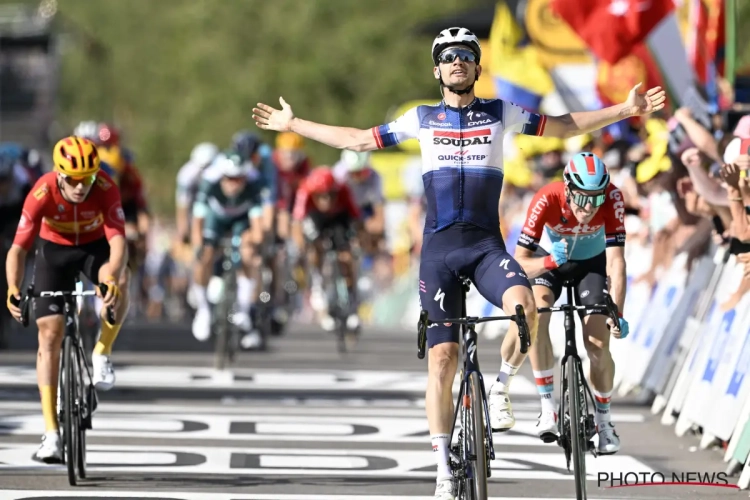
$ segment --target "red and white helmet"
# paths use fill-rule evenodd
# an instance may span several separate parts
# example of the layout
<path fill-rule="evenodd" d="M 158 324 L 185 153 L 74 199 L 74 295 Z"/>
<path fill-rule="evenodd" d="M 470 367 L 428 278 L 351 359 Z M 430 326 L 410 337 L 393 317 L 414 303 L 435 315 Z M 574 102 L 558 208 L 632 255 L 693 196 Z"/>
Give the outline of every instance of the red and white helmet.
<path fill-rule="evenodd" d="M 481 57 L 481 49 L 479 41 L 475 34 L 466 28 L 456 27 L 446 29 L 442 30 L 434 40 L 432 46 L 432 59 L 435 66 L 438 66 L 438 57 L 443 50 L 452 45 L 466 45 L 476 54 L 478 64 Z"/>

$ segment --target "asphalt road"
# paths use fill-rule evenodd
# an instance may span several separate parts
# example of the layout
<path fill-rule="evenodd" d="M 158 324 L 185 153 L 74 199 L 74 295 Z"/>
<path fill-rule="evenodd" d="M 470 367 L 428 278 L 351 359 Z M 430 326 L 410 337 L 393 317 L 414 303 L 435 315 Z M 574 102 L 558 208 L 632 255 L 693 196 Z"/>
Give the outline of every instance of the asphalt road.
<path fill-rule="evenodd" d="M 427 499 L 433 495 L 435 469 L 423 407 L 426 361 L 417 359 L 414 333 L 365 330 L 355 353 L 339 356 L 332 337 L 312 327 L 297 326 L 274 343 L 269 353 L 242 355 L 232 370 L 219 373 L 211 369 L 210 346 L 195 343 L 185 325 L 131 325 L 124 330 L 115 346 L 116 388 L 100 395 L 101 404 L 88 437 L 89 478 L 81 487 L 69 488 L 63 467 L 38 465 L 30 459 L 43 428 L 36 388 L 32 334 L 12 336 L 14 350 L 0 354 L 0 500 L 63 498 L 136 498 L 236 500 Z M 609 488 L 613 484 L 596 478 L 660 472 L 670 481 L 673 473 L 718 473 L 726 468 L 718 451 L 697 451 L 697 437 L 676 438 L 671 427 L 662 427 L 646 408 L 631 401 L 614 401 L 613 418 L 624 445 L 620 453 L 611 457 L 587 457 L 589 498 L 686 499 L 745 498 L 748 494 L 732 488 L 701 486 L 652 486 Z M 533 432 L 539 405 L 528 363 L 513 382 L 512 395 L 517 422 L 513 431 L 495 435 L 496 460 L 492 463 L 491 498 L 575 498 L 572 474 L 567 472 L 561 448 L 539 441 Z M 491 380 L 499 367 L 499 339 L 480 341 L 480 361 L 487 378 Z"/>

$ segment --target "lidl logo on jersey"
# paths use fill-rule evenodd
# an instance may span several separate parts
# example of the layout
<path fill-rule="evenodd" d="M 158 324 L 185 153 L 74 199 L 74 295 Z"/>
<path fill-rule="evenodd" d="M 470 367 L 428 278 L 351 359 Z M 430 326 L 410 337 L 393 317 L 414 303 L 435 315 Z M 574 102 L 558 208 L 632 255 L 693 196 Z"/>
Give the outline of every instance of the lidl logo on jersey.
<path fill-rule="evenodd" d="M 433 145 L 439 145 L 460 147 L 462 148 L 475 145 L 489 145 L 493 142 L 491 141 L 492 129 L 485 129 L 464 131 L 449 131 L 437 130 L 433 132 Z"/>

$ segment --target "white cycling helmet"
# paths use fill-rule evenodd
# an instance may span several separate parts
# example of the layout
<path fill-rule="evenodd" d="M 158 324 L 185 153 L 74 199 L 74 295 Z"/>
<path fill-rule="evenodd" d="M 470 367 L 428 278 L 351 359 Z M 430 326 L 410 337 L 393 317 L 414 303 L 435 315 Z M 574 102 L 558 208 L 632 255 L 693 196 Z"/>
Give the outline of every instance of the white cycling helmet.
<path fill-rule="evenodd" d="M 98 132 L 99 126 L 96 121 L 82 121 L 74 128 L 73 135 L 83 138 L 98 142 Z"/>
<path fill-rule="evenodd" d="M 191 152 L 190 159 L 193 162 L 206 166 L 210 164 L 215 159 L 219 152 L 218 148 L 214 143 L 204 142 L 195 146 Z"/>
<path fill-rule="evenodd" d="M 227 177 L 240 177 L 249 173 L 248 162 L 243 162 L 238 155 L 233 155 L 229 156 L 223 153 L 215 159 L 214 165 L 217 165 L 222 176 Z"/>
<path fill-rule="evenodd" d="M 352 172 L 357 172 L 362 170 L 369 165 L 370 153 L 368 152 L 357 152 L 349 150 L 343 150 L 341 156 L 341 162 L 347 167 L 347 171 Z"/>
<path fill-rule="evenodd" d="M 435 66 L 438 66 L 438 57 L 443 50 L 452 45 L 466 45 L 476 54 L 478 64 L 481 57 L 481 49 L 479 41 L 475 34 L 466 28 L 454 27 L 442 30 L 434 40 L 432 46 L 432 59 Z"/>

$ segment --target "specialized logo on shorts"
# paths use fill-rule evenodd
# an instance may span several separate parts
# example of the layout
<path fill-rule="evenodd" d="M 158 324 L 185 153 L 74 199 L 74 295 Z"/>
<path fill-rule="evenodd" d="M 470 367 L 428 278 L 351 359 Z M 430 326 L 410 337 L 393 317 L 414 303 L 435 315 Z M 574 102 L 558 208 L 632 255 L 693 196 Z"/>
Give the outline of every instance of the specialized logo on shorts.
<path fill-rule="evenodd" d="M 440 308 L 443 312 L 445 312 L 444 305 L 443 307 L 443 303 L 445 296 L 445 292 L 444 292 L 439 288 L 434 298 L 435 302 L 439 302 Z"/>
<path fill-rule="evenodd" d="M 42 185 L 33 193 L 34 198 L 38 200 L 40 200 L 49 192 L 49 188 L 47 184 L 46 183 Z"/>
<path fill-rule="evenodd" d="M 583 298 L 587 297 L 590 293 L 590 291 L 589 290 L 585 290 L 580 294 L 581 298 Z"/>
<path fill-rule="evenodd" d="M 511 278 L 515 276 L 515 273 L 514 272 L 510 272 L 506 274 L 506 278 Z"/>
<path fill-rule="evenodd" d="M 510 264 L 510 259 L 504 259 L 500 262 L 499 266 L 507 271 L 509 270 L 508 267 L 509 262 Z"/>

